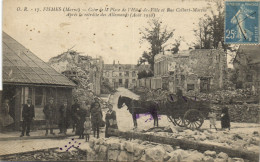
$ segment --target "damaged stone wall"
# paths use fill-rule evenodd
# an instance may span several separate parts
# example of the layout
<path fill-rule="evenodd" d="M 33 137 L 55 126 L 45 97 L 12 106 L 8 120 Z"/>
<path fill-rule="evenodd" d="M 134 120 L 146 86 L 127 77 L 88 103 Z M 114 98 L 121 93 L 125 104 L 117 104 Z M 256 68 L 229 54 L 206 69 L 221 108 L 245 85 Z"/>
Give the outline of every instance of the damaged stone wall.
<path fill-rule="evenodd" d="M 174 86 L 174 93 L 178 89 L 182 90 L 184 94 L 193 87 L 194 92 L 202 92 L 201 88 L 204 86 L 201 80 L 208 82 L 208 87 L 206 91 L 213 91 L 226 88 L 224 86 L 227 81 L 227 61 L 226 54 L 220 46 L 218 49 L 198 49 L 186 51 L 181 51 L 177 54 L 160 54 L 155 57 L 155 77 L 162 77 L 166 78 L 169 77 L 168 82 L 173 82 Z"/>
<path fill-rule="evenodd" d="M 79 54 L 79 52 L 72 50 L 68 50 L 68 51 L 50 59 L 48 63 L 51 66 L 56 70 L 61 73 L 62 73 L 77 84 L 77 87 L 73 89 L 72 93 L 74 98 L 78 98 L 78 99 L 87 101 L 88 102 L 92 102 L 93 97 L 100 94 L 101 88 L 102 73 L 103 67 L 103 61 L 101 57 L 97 58 L 93 58 L 89 56 L 84 56 Z M 74 74 L 72 75 L 67 75 L 69 74 Z"/>

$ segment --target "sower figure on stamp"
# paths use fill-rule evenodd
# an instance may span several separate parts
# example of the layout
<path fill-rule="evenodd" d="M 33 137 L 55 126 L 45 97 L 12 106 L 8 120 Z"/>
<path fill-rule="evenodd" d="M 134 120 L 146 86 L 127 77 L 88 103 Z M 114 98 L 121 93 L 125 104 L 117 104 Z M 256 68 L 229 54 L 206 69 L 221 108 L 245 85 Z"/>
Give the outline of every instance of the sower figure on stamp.
<path fill-rule="evenodd" d="M 59 123 L 59 128 L 60 130 L 59 134 L 64 133 L 66 136 L 67 129 L 69 125 L 69 117 L 70 113 L 68 107 L 67 100 L 66 102 L 65 100 L 59 109 L 60 116 Z"/>
<path fill-rule="evenodd" d="M 56 135 L 55 134 L 53 131 L 53 126 L 55 118 L 55 112 L 54 99 L 52 97 L 49 99 L 49 103 L 44 107 L 43 111 L 45 115 L 46 123 L 46 131 L 45 136 L 49 135 L 48 134 L 48 130 L 50 129 L 50 134 Z"/>
<path fill-rule="evenodd" d="M 31 123 L 33 119 L 35 116 L 34 105 L 32 105 L 32 102 L 30 98 L 27 99 L 27 104 L 24 104 L 22 112 L 23 123 L 22 124 L 22 132 L 20 136 L 21 137 L 23 137 L 26 130 L 26 136 L 30 136 L 30 129 Z"/>
<path fill-rule="evenodd" d="M 91 107 L 90 111 L 91 115 L 92 128 L 93 130 L 94 136 L 94 138 L 97 132 L 97 138 L 99 138 L 99 128 L 102 121 L 102 113 L 100 104 L 97 102 L 93 102 L 95 103 L 91 105 L 94 107 Z"/>
<path fill-rule="evenodd" d="M 247 19 L 255 19 L 255 17 L 253 15 L 254 11 L 247 8 L 243 3 L 240 7 L 240 8 L 234 17 L 231 19 L 231 23 L 233 24 L 237 24 L 236 26 L 237 36 L 236 36 L 239 40 L 240 42 L 244 40 L 245 39 L 251 41 L 252 41 L 253 33 L 253 31 L 251 31 L 247 28 L 246 27 L 246 23 Z"/>
<path fill-rule="evenodd" d="M 80 108 L 80 104 L 78 103 L 78 99 L 76 99 L 78 98 L 74 99 L 74 103 L 71 107 L 71 114 L 72 128 L 73 128 L 72 132 L 75 132 L 75 129 L 78 121 L 77 120 L 77 110 L 78 112 Z"/>

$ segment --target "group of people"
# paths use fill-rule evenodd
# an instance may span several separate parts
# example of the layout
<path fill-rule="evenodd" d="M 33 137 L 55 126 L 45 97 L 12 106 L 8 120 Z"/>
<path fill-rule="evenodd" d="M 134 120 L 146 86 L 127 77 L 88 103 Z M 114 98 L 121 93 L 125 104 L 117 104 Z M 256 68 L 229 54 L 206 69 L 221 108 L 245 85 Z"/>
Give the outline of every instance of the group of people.
<path fill-rule="evenodd" d="M 220 117 L 221 121 L 221 128 L 224 129 L 229 129 L 230 131 L 230 118 L 229 114 L 228 109 L 229 108 L 226 107 L 222 108 Z M 211 109 L 208 115 L 210 122 L 210 130 L 213 127 L 217 130 L 216 124 L 217 116 L 214 109 Z"/>
<path fill-rule="evenodd" d="M 69 108 L 67 101 L 64 101 L 57 111 L 54 102 L 54 99 L 51 97 L 48 102 L 44 107 L 43 112 L 45 116 L 46 124 L 46 131 L 45 136 L 47 136 L 50 129 L 50 134 L 55 135 L 54 130 L 54 124 L 57 118 L 57 112 L 59 113 L 58 127 L 60 131 L 59 134 L 66 134 L 71 120 L 72 126 L 72 132 L 79 136 L 80 139 L 84 139 L 84 135 L 86 138 L 88 142 L 91 131 L 93 131 L 94 137 L 99 138 L 99 134 L 100 128 L 103 123 L 103 116 L 100 103 L 99 104 L 99 100 L 96 96 L 93 103 L 89 104 L 84 101 L 79 102 L 78 98 L 74 100 L 74 104 Z M 23 120 L 22 127 L 22 131 L 20 137 L 23 137 L 25 134 L 30 137 L 30 126 L 32 121 L 35 117 L 34 105 L 32 105 L 32 100 L 28 97 L 27 103 L 23 105 L 22 116 Z M 116 113 L 113 109 L 113 107 L 110 103 L 109 108 L 106 114 L 105 120 L 106 129 L 105 136 L 108 137 L 107 132 L 108 128 L 117 128 Z"/>

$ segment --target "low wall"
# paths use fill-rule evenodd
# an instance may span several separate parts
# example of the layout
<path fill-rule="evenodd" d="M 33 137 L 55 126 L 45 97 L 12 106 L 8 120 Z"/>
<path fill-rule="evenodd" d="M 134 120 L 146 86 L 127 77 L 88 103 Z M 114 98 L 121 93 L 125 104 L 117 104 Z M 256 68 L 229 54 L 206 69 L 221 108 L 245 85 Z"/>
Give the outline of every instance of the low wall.
<path fill-rule="evenodd" d="M 217 152 L 218 153 L 225 152 L 228 156 L 233 157 L 237 157 L 245 159 L 252 161 L 257 161 L 259 158 L 259 154 L 251 151 L 240 149 L 229 148 L 227 147 L 210 144 L 203 143 L 189 140 L 185 139 L 179 139 L 167 137 L 158 136 L 133 132 L 122 132 L 118 130 L 111 129 L 108 133 L 109 134 L 113 136 L 126 138 L 127 139 L 138 139 L 143 141 L 147 141 L 159 143 L 174 146 L 178 146 L 182 149 L 190 149 L 197 150 L 201 152 L 208 151 L 208 150 Z"/>
<path fill-rule="evenodd" d="M 86 147 L 82 148 L 78 148 L 86 153 L 86 160 L 89 161 L 137 161 L 141 162 L 154 161 L 158 162 L 165 161 L 207 161 L 211 162 L 216 161 L 236 161 L 233 159 L 244 161 L 242 158 L 235 157 L 231 158 L 228 154 L 221 151 L 219 152 L 207 150 L 208 151 L 199 152 L 193 149 L 185 150 L 176 145 L 171 145 L 160 143 L 156 143 L 149 141 L 137 140 L 139 139 L 131 140 L 127 140 L 120 138 L 116 138 L 112 138 L 90 139 L 89 143 Z M 252 156 L 249 161 L 256 161 Z M 197 146 L 198 150 L 202 146 Z M 176 141 L 172 142 L 176 144 Z M 244 156 L 243 152 L 241 156 Z M 136 135 L 135 133 L 132 134 Z"/>

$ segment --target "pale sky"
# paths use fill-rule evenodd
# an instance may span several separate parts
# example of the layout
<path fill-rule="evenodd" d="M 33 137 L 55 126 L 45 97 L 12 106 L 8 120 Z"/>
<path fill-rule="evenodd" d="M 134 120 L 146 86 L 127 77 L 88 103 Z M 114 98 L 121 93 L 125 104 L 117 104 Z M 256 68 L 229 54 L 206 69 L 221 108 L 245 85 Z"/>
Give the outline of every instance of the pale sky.
<path fill-rule="evenodd" d="M 133 7 L 140 8 L 171 8 L 176 9 L 187 8 L 206 8 L 208 2 L 204 1 L 195 1 L 165 0 L 157 1 L 153 0 L 147 1 L 114 1 L 107 2 L 99 0 L 94 1 L 90 0 L 68 0 L 64 1 L 58 0 L 5 0 L 3 7 L 3 30 L 12 37 L 29 49 L 40 58 L 47 62 L 50 58 L 58 55 L 75 45 L 73 49 L 83 53 L 81 55 L 89 55 L 95 57 L 101 55 L 106 63 L 112 63 L 115 59 L 121 63 L 136 64 L 138 59 L 142 54 L 144 50 L 148 50 L 147 43 L 140 44 L 141 35 L 139 29 L 148 26 L 147 22 L 150 18 L 143 18 L 137 17 L 133 18 L 117 17 L 74 17 L 70 18 L 65 16 L 65 13 L 56 11 L 48 12 L 38 12 L 26 11 L 28 12 L 17 11 L 18 7 L 22 8 L 27 7 L 31 9 L 47 7 L 60 7 L 83 8 L 87 9 L 104 7 L 125 8 Z M 156 14 L 156 17 L 161 19 L 163 25 L 167 25 L 169 29 L 175 29 L 174 35 L 173 39 L 183 35 L 185 41 L 181 45 L 181 49 L 184 50 L 188 48 L 185 42 L 195 42 L 195 39 L 193 30 L 196 26 L 199 18 L 211 11 L 207 8 L 207 12 L 168 12 Z"/>

